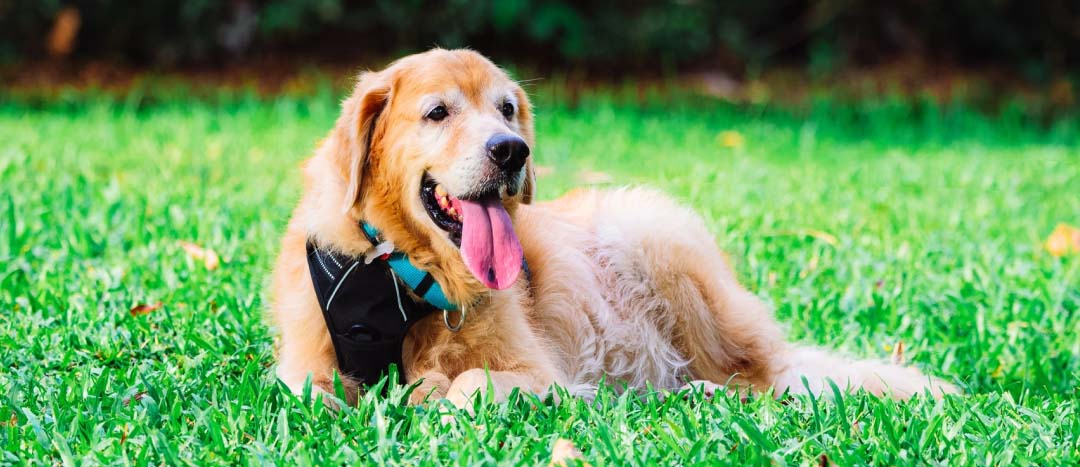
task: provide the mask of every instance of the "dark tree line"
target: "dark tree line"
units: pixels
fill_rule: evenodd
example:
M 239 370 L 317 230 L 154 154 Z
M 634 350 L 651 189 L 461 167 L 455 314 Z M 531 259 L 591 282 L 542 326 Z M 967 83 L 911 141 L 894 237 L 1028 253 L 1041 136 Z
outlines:
M 67 59 L 117 60 L 136 65 L 204 64 L 265 56 L 332 58 L 393 55 L 439 45 L 446 47 L 471 46 L 502 60 L 597 69 L 668 70 L 700 64 L 724 66 L 738 73 L 780 63 L 802 65 L 824 70 L 913 56 L 960 65 L 990 65 L 1010 67 L 1032 79 L 1080 69 L 1080 2 L 1069 0 L 907 0 L 884 2 L 868 0 L 672 1 L 448 0 L 444 1 L 400 0 L 351 1 L 347 0 L 0 0 L 0 61 L 36 60 L 59 54 Z M 61 12 L 77 19 L 69 45 L 55 37 Z

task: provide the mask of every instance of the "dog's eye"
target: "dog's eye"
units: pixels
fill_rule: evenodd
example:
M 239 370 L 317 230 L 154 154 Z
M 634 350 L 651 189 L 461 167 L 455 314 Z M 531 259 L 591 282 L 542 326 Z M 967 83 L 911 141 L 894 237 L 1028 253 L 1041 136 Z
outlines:
M 508 119 L 512 118 L 514 114 L 515 110 L 513 103 L 509 102 L 504 102 L 501 106 L 500 110 L 504 117 Z
M 446 118 L 449 114 L 445 106 L 439 105 L 434 108 L 427 113 L 425 117 L 426 118 L 433 121 L 440 121 Z

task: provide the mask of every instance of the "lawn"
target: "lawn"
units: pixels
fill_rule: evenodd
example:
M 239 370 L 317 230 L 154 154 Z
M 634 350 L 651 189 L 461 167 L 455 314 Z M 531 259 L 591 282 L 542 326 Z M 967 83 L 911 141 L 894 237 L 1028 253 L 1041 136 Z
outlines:
M 61 96 L 57 102 L 0 101 L 0 464 L 160 464 L 397 465 L 546 464 L 556 438 L 570 438 L 593 465 L 711 464 L 844 465 L 1078 465 L 1080 456 L 1080 256 L 1054 257 L 1041 244 L 1058 223 L 1080 224 L 1080 126 L 1075 119 L 1039 123 L 1012 106 L 989 118 L 968 109 L 886 98 L 854 104 L 822 99 L 797 111 L 689 97 L 631 99 L 615 92 L 584 96 L 573 108 L 542 86 L 537 92 L 539 195 L 546 200 L 582 184 L 653 184 L 699 209 L 749 288 L 770 302 L 794 339 L 863 357 L 888 358 L 902 341 L 908 362 L 962 386 L 965 396 L 896 402 L 858 394 L 833 399 L 660 397 L 602 389 L 594 401 L 568 398 L 556 403 L 518 394 L 505 403 L 477 402 L 475 416 L 455 412 L 454 422 L 439 423 L 446 406 L 402 407 L 403 387 L 336 413 L 284 389 L 273 376 L 272 331 L 264 321 L 265 287 L 280 235 L 299 192 L 299 167 L 336 118 L 336 97 L 328 91 L 297 97 L 259 98 L 241 94 L 188 100 Z M 185 250 L 184 241 L 215 251 L 221 263 L 214 269 Z

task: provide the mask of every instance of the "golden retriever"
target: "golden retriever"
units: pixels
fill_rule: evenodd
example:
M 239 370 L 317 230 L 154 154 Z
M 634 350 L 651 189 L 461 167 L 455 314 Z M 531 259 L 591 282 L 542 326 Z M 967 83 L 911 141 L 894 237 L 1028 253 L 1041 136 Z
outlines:
M 830 378 L 839 386 L 903 399 L 928 390 L 935 398 L 957 389 L 912 368 L 881 362 L 851 359 L 788 343 L 763 301 L 741 286 L 700 217 L 661 193 L 649 189 L 577 190 L 555 201 L 532 204 L 535 182 L 529 148 L 535 147 L 532 110 L 523 89 L 486 58 L 474 51 L 437 49 L 399 59 L 382 71 L 362 73 L 333 130 L 304 165 L 305 189 L 285 234 L 272 282 L 272 318 L 278 331 L 277 376 L 293 391 L 300 392 L 310 377 L 314 390 L 331 394 L 338 360 L 308 272 L 306 243 L 358 258 L 373 249 L 357 222 L 370 222 L 418 267 L 430 273 L 453 303 L 468 304 L 461 330 L 452 331 L 438 312 L 411 326 L 402 351 L 405 380 L 420 383 L 411 401 L 437 396 L 463 407 L 478 390 L 502 399 L 514 388 L 544 395 L 556 384 L 585 395 L 603 380 L 634 388 L 678 389 L 695 380 L 776 393 L 822 392 Z M 353 403 L 364 382 L 343 377 L 349 402 Z M 437 184 L 438 205 L 424 199 Z M 528 273 L 522 273 L 522 257 L 527 258 Z

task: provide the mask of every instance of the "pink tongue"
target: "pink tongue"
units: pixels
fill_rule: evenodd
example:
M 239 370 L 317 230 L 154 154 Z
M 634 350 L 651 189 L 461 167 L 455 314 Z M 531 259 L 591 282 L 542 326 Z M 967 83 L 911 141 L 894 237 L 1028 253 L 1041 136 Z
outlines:
M 475 277 L 488 287 L 500 290 L 510 287 L 516 280 L 521 269 L 523 255 L 522 248 L 514 232 L 509 215 L 498 198 L 492 197 L 477 201 L 458 200 L 463 218 L 462 241 L 461 250 L 466 264 Z

